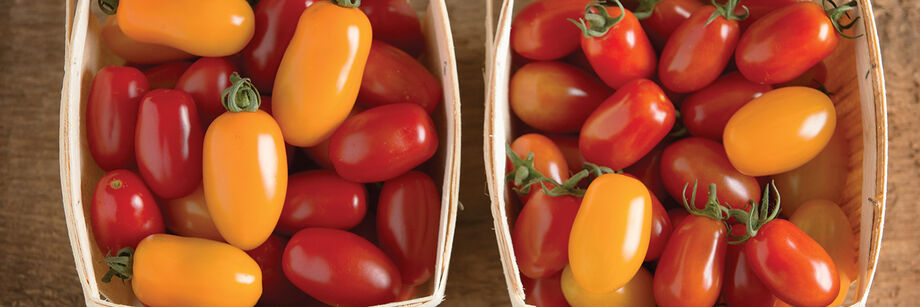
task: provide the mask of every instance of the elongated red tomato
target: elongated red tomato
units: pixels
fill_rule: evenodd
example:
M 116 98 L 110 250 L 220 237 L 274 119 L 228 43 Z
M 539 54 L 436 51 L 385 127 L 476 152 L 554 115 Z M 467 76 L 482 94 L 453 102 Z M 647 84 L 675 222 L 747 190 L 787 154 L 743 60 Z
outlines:
M 744 250 L 748 266 L 772 293 L 782 300 L 796 306 L 825 306 L 834 301 L 839 292 L 840 282 L 837 269 L 832 259 L 821 246 L 793 224 L 786 220 L 776 219 L 765 223 L 753 237 L 744 243 Z
M 661 54 L 658 70 L 658 77 L 661 81 L 663 86 L 676 93 L 688 93 L 704 88 L 715 80 L 721 75 L 730 59 L 741 34 L 740 28 L 736 20 L 737 15 L 720 13 L 715 6 L 708 5 L 698 9 L 672 33 Z M 737 0 L 730 0 L 727 5 L 727 12 L 732 12 L 732 4 L 737 4 Z
M 237 70 L 234 64 L 225 58 L 209 58 L 205 57 L 197 60 L 185 71 L 176 83 L 175 89 L 184 91 L 193 97 L 198 108 L 198 113 L 203 124 L 209 123 L 224 112 L 225 110 L 221 103 L 221 98 L 223 90 L 231 86 L 230 75 Z
M 144 75 L 136 68 L 128 67 L 108 66 L 99 70 L 94 78 L 86 108 L 86 131 L 88 147 L 94 160 L 99 167 L 105 170 L 134 167 L 135 162 L 135 133 L 139 103 L 142 97 L 148 90 L 148 82 Z
M 693 192 L 693 184 L 697 185 L 696 191 L 697 197 L 694 204 L 697 208 L 703 208 L 707 201 L 708 185 L 716 184 L 720 201 L 727 204 L 733 208 L 745 208 L 750 200 L 760 200 L 761 189 L 756 179 L 742 174 L 732 167 L 724 150 L 718 142 L 703 138 L 693 137 L 678 141 L 668 146 L 662 154 L 660 170 L 663 183 L 672 197 L 680 202 L 685 197 L 689 201 Z M 689 184 L 685 195 L 683 195 L 684 187 Z
M 522 274 L 530 278 L 537 279 L 547 278 L 560 272 L 568 263 L 568 248 L 570 233 L 582 199 L 571 196 L 548 196 L 543 191 L 538 191 L 528 199 L 515 221 L 512 238 L 516 260 Z
M 652 201 L 652 219 L 650 231 L 650 239 L 648 249 L 644 261 L 652 261 L 659 258 L 671 236 L 673 231 L 673 227 L 667 212 L 660 202 L 654 194 L 649 194 Z
M 733 114 L 747 103 L 771 90 L 771 86 L 758 84 L 747 80 L 740 73 L 731 73 L 721 77 L 711 84 L 687 97 L 681 105 L 681 111 L 683 123 L 690 133 L 696 136 L 717 140 L 721 140 L 725 126 Z
M 723 288 L 722 293 L 725 299 L 726 304 L 730 307 L 772 307 L 777 305 L 777 301 L 781 302 L 763 284 L 755 274 L 748 266 L 744 250 L 743 245 L 727 245 L 726 262 Z M 745 225 L 741 224 L 736 224 L 732 229 L 732 233 L 737 236 L 741 236 L 746 232 Z
M 742 29 L 746 29 L 752 24 L 764 16 L 774 11 L 797 2 L 802 2 L 808 0 L 744 0 L 741 4 L 746 7 L 749 14 L 748 18 L 740 21 Z M 739 6 L 735 10 L 735 15 L 740 15 L 745 13 L 745 9 Z
M 176 61 L 155 66 L 144 70 L 143 72 L 147 79 L 151 89 L 173 89 L 176 85 L 179 79 L 190 66 L 193 63 L 189 61 Z
M 642 182 L 657 199 L 666 207 L 670 207 L 673 201 L 670 198 L 661 178 L 660 167 L 661 155 L 668 144 L 666 140 L 665 142 L 660 143 L 641 159 L 630 166 L 624 169 L 625 172 L 633 175 Z
M 396 298 L 400 288 L 400 276 L 397 267 L 382 251 L 371 243 L 357 235 L 343 230 L 320 228 L 306 228 L 295 234 L 288 243 L 283 254 L 282 265 L 285 276 L 296 286 L 309 295 L 329 305 L 367 306 L 391 302 Z
M 434 274 L 437 251 L 441 199 L 434 181 L 424 173 L 413 171 L 385 182 L 380 193 L 377 211 L 377 233 L 381 247 L 394 261 L 399 269 L 404 287 L 422 284 Z
M 589 12 L 583 17 L 598 21 L 603 20 L 605 24 L 580 24 L 583 31 L 581 39 L 581 47 L 594 70 L 605 83 L 612 88 L 617 89 L 636 79 L 651 77 L 655 72 L 657 58 L 649 40 L 635 16 L 631 12 L 620 7 L 608 7 L 598 4 L 588 4 L 595 12 Z M 586 15 L 595 15 L 595 17 L 590 17 Z
M 349 118 L 338 128 L 330 141 L 329 154 L 337 173 L 347 180 L 358 182 L 377 182 L 391 179 L 416 167 L 433 156 L 438 146 L 437 136 L 432 120 L 422 108 L 415 104 L 401 103 L 373 108 Z
M 308 296 L 293 285 L 284 274 L 282 266 L 282 259 L 284 250 L 288 240 L 278 235 L 271 235 L 263 244 L 256 248 L 245 252 L 259 265 L 262 275 L 262 294 L 256 306 L 323 306 L 323 304 Z
M 377 40 L 381 40 L 393 45 L 410 54 L 414 57 L 418 57 L 424 50 L 424 44 L 425 40 L 421 32 L 421 26 L 417 13 L 407 0 L 362 0 L 359 9 L 366 14 L 373 30 L 373 38 Z
M 569 240 L 569 261 L 575 278 L 582 287 L 588 291 L 601 293 L 613 291 L 626 285 L 639 270 L 646 254 L 650 237 L 652 214 L 652 205 L 648 190 L 636 179 L 618 174 L 605 174 L 594 180 L 587 190 L 572 227 Z
M 343 229 L 350 229 L 357 225 L 364 217 L 367 210 L 366 191 L 364 185 L 348 181 L 338 176 L 334 171 L 326 170 L 316 170 L 292 175 L 288 178 L 288 186 L 284 205 L 277 226 L 277 231 L 281 233 L 291 235 L 304 228 L 311 227 L 319 227 Z
M 285 51 L 293 35 L 301 15 L 305 8 L 313 4 L 316 0 L 263 0 L 258 2 L 254 9 L 255 23 L 255 30 L 254 35 L 242 52 L 242 68 L 246 75 L 251 78 L 259 92 L 266 94 L 271 93 L 277 71 Z
M 544 132 L 573 132 L 577 131 L 595 108 L 599 105 L 611 94 L 611 90 L 603 83 L 589 73 L 570 65 L 560 62 L 531 62 L 517 70 L 510 81 L 509 100 L 512 111 L 523 121 L 530 126 Z
M 529 133 L 521 136 L 515 139 L 510 145 L 513 151 L 522 159 L 526 159 L 530 153 L 534 153 L 534 167 L 542 174 L 561 183 L 568 179 L 570 169 L 562 152 L 555 144 L 552 140 L 543 135 L 535 133 Z
M 726 248 L 726 232 L 722 222 L 706 216 L 690 215 L 679 225 L 668 242 L 658 262 L 654 278 L 653 287 L 655 299 L 659 306 L 665 307 L 674 306 L 712 306 L 716 303 L 722 286 L 722 282 Z
M 135 150 L 140 174 L 156 196 L 166 199 L 178 198 L 189 194 L 201 184 L 203 132 L 199 120 L 195 101 L 184 91 L 159 89 L 149 92 L 140 102 L 135 138 L 136 139 Z
M 162 214 L 153 196 L 144 184 L 140 177 L 128 170 L 114 170 L 103 176 L 97 184 L 92 200 L 90 211 L 90 219 L 92 224 L 94 238 L 98 247 L 103 254 L 111 253 L 113 255 L 123 248 L 128 247 L 135 248 L 141 240 L 149 235 L 165 231 Z
M 587 161 L 615 169 L 620 169 L 630 166 L 649 152 L 668 134 L 676 119 L 674 107 L 661 89 L 654 82 L 644 79 L 639 79 L 626 84 L 601 104 L 587 119 L 580 132 L 579 147 Z
M 549 277 L 540 279 L 532 279 L 522 275 L 522 281 L 525 293 L 525 302 L 534 306 L 547 307 L 570 307 L 562 291 L 561 278 L 561 272 Z
M 571 135 L 550 135 L 549 137 L 564 156 L 567 165 L 570 170 L 580 170 L 584 168 L 585 159 L 580 152 L 578 145 L 578 137 Z
M 773 84 L 786 82 L 794 79 L 832 53 L 837 47 L 839 36 L 823 8 L 817 3 L 807 1 L 789 5 L 765 15 L 749 27 L 740 38 L 735 55 L 735 62 L 740 72 L 749 80 L 763 84 Z
M 374 40 L 371 46 L 357 99 L 359 103 L 369 107 L 399 103 L 411 103 L 419 105 L 427 111 L 430 115 L 440 103 L 442 91 L 440 83 L 434 77 L 424 66 L 407 53 L 383 41 Z
M 651 40 L 657 47 L 663 47 L 673 32 L 699 8 L 705 5 L 700 0 L 659 0 L 654 7 L 648 16 L 637 16 L 642 20 L 640 22 Z M 645 2 L 653 2 L 656 0 L 645 0 Z
M 512 50 L 524 57 L 535 60 L 553 60 L 561 58 L 577 50 L 579 45 L 579 31 L 571 25 L 568 19 L 577 19 L 584 16 L 585 5 L 589 2 L 585 0 L 540 0 L 529 4 L 521 10 L 512 22 L 510 36 Z

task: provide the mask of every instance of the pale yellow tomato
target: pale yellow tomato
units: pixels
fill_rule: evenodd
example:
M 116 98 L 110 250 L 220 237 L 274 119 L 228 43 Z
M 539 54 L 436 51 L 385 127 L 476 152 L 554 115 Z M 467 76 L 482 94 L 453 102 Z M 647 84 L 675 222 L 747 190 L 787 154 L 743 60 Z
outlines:
M 832 258 L 840 272 L 847 275 L 851 278 L 855 277 L 857 269 L 857 241 L 847 217 L 843 210 L 836 203 L 825 200 L 812 200 L 803 204 L 788 220 L 794 224 L 822 246 Z
M 847 141 L 838 128 L 828 144 L 821 153 L 809 162 L 791 171 L 775 175 L 772 177 L 782 196 L 782 203 L 781 210 L 785 216 L 792 216 L 798 207 L 807 201 L 815 199 L 824 199 L 837 202 L 842 201 L 841 197 L 845 186 L 848 169 L 847 165 L 849 149 Z

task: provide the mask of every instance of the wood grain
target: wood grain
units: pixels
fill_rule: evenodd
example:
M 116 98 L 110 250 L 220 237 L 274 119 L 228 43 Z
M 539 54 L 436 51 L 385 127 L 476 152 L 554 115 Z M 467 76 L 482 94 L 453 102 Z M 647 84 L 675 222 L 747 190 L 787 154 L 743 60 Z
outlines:
M 73 266 L 61 205 L 58 159 L 58 119 L 63 56 L 64 2 L 10 0 L 0 7 L 0 110 L 0 230 L 0 306 L 73 306 L 83 304 L 82 294 Z M 920 63 L 915 54 L 920 46 L 920 3 L 913 0 L 875 0 L 875 5 L 886 71 L 889 104 L 890 148 L 888 217 L 877 278 L 870 294 L 870 304 L 876 306 L 911 306 L 920 300 L 920 292 L 915 290 L 920 282 L 920 222 L 920 208 L 915 201 L 920 198 Z M 483 170 L 482 142 L 484 37 L 484 3 L 477 1 L 447 0 L 458 57 L 463 106 L 463 153 L 461 185 L 461 202 L 464 208 L 459 217 L 445 306 L 508 306 L 508 302 L 492 226 Z

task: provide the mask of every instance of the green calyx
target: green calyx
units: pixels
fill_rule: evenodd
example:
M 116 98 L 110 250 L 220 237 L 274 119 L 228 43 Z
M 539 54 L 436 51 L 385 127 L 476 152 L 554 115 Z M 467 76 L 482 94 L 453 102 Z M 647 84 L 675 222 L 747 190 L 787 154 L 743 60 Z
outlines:
M 534 153 L 529 153 L 526 159 L 522 159 L 511 149 L 510 145 L 506 143 L 506 155 L 512 164 L 512 169 L 506 176 L 505 181 L 512 184 L 512 190 L 521 195 L 529 195 L 533 186 L 538 185 L 546 195 L 556 197 L 557 196 L 568 195 L 582 198 L 587 190 L 578 187 L 579 182 L 591 176 L 598 177 L 605 174 L 616 173 L 623 173 L 620 171 L 586 162 L 584 169 L 574 174 L 564 182 L 560 183 L 554 179 L 547 177 L 539 172 L 534 165 Z M 552 189 L 547 185 L 552 185 Z
M 690 214 L 708 217 L 714 220 L 724 221 L 729 218 L 727 205 L 723 207 L 718 201 L 715 184 L 709 184 L 709 196 L 704 208 L 701 209 L 697 208 L 695 204 L 697 187 L 698 182 L 694 182 L 690 200 L 686 199 L 686 194 L 689 183 L 685 183 L 682 193 L 683 206 Z
M 746 226 L 746 233 L 741 236 L 736 236 L 732 234 L 732 230 L 729 224 L 728 229 L 729 236 L 732 240 L 728 240 L 728 244 L 740 244 L 757 235 L 757 233 L 762 226 L 773 220 L 778 216 L 781 206 L 780 207 L 781 200 L 780 195 L 773 180 L 764 187 L 762 199 L 760 203 L 751 200 L 749 204 L 745 209 L 749 209 L 749 211 L 738 209 L 729 209 L 729 215 Z M 770 205 L 770 197 L 771 191 L 775 196 L 775 205 L 771 210 Z
M 134 250 L 130 247 L 125 247 L 118 251 L 115 256 L 109 256 L 109 253 L 106 254 L 106 258 L 102 261 L 109 266 L 109 269 L 101 279 L 101 281 L 106 283 L 110 282 L 113 276 L 122 279 L 123 281 L 131 279 L 133 273 L 132 266 Z
M 119 0 L 98 0 L 97 3 L 99 7 L 102 12 L 108 15 L 112 15 L 116 14 L 119 3 Z
M 653 13 L 655 6 L 662 0 L 639 0 L 639 4 L 637 8 L 633 12 L 633 14 L 637 19 L 642 20 L 649 18 Z
M 706 25 L 708 25 L 720 16 L 721 16 L 727 20 L 742 20 L 746 19 L 749 15 L 749 11 L 747 7 L 743 5 L 740 6 L 745 12 L 744 14 L 740 15 L 735 14 L 736 7 L 738 6 L 740 0 L 729 0 L 723 5 L 718 4 L 716 0 L 712 0 L 712 4 L 716 9 L 709 18 Z
M 620 14 L 616 17 L 611 17 L 607 11 L 605 6 L 603 5 L 604 1 L 592 2 L 588 3 L 585 9 L 585 16 L 576 20 L 570 18 L 568 20 L 575 24 L 580 29 L 581 29 L 585 37 L 599 37 L 605 35 L 609 30 L 611 28 L 617 24 L 624 18 L 626 11 L 622 4 L 617 0 L 613 0 L 620 10 Z
M 333 4 L 334 3 L 339 6 L 347 8 L 357 8 L 361 5 L 361 0 L 333 0 Z
M 838 20 L 845 15 L 849 16 L 847 12 L 856 8 L 858 4 L 857 1 L 851 1 L 839 6 L 832 0 L 822 0 L 822 4 L 832 24 L 837 32 L 842 36 L 849 39 L 855 39 L 864 35 L 862 34 L 851 36 L 843 33 L 843 30 L 852 28 L 860 18 L 859 15 L 847 24 L 840 24 Z M 828 2 L 833 6 L 830 8 L 826 7 Z
M 237 72 L 233 72 L 230 77 L 231 86 L 225 89 L 222 93 L 221 101 L 223 106 L 230 112 L 253 112 L 257 111 L 261 102 L 261 98 L 257 88 L 253 84 L 249 78 L 242 78 Z

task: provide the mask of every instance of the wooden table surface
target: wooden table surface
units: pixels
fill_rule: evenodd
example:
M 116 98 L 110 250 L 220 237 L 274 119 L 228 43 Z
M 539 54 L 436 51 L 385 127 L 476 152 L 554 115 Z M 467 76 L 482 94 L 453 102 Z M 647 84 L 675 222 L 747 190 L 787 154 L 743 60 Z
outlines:
M 75 306 L 83 303 L 82 293 L 75 272 L 64 221 L 59 178 L 58 141 L 60 88 L 63 72 L 64 2 L 11 0 L 0 7 L 0 161 L 0 306 Z M 920 206 L 916 202 L 920 197 L 920 60 L 915 56 L 920 49 L 920 2 L 913 0 L 874 0 L 874 4 L 881 40 L 887 80 L 889 116 L 889 195 L 887 220 L 877 274 L 870 297 L 871 304 L 881 306 L 911 306 L 920 303 L 920 241 Z M 485 185 L 482 150 L 484 27 L 484 3 L 475 1 L 449 0 L 448 4 L 457 52 L 463 105 L 463 165 L 461 201 L 465 210 L 460 212 L 447 290 L 446 306 L 509 306 L 499 261 Z

